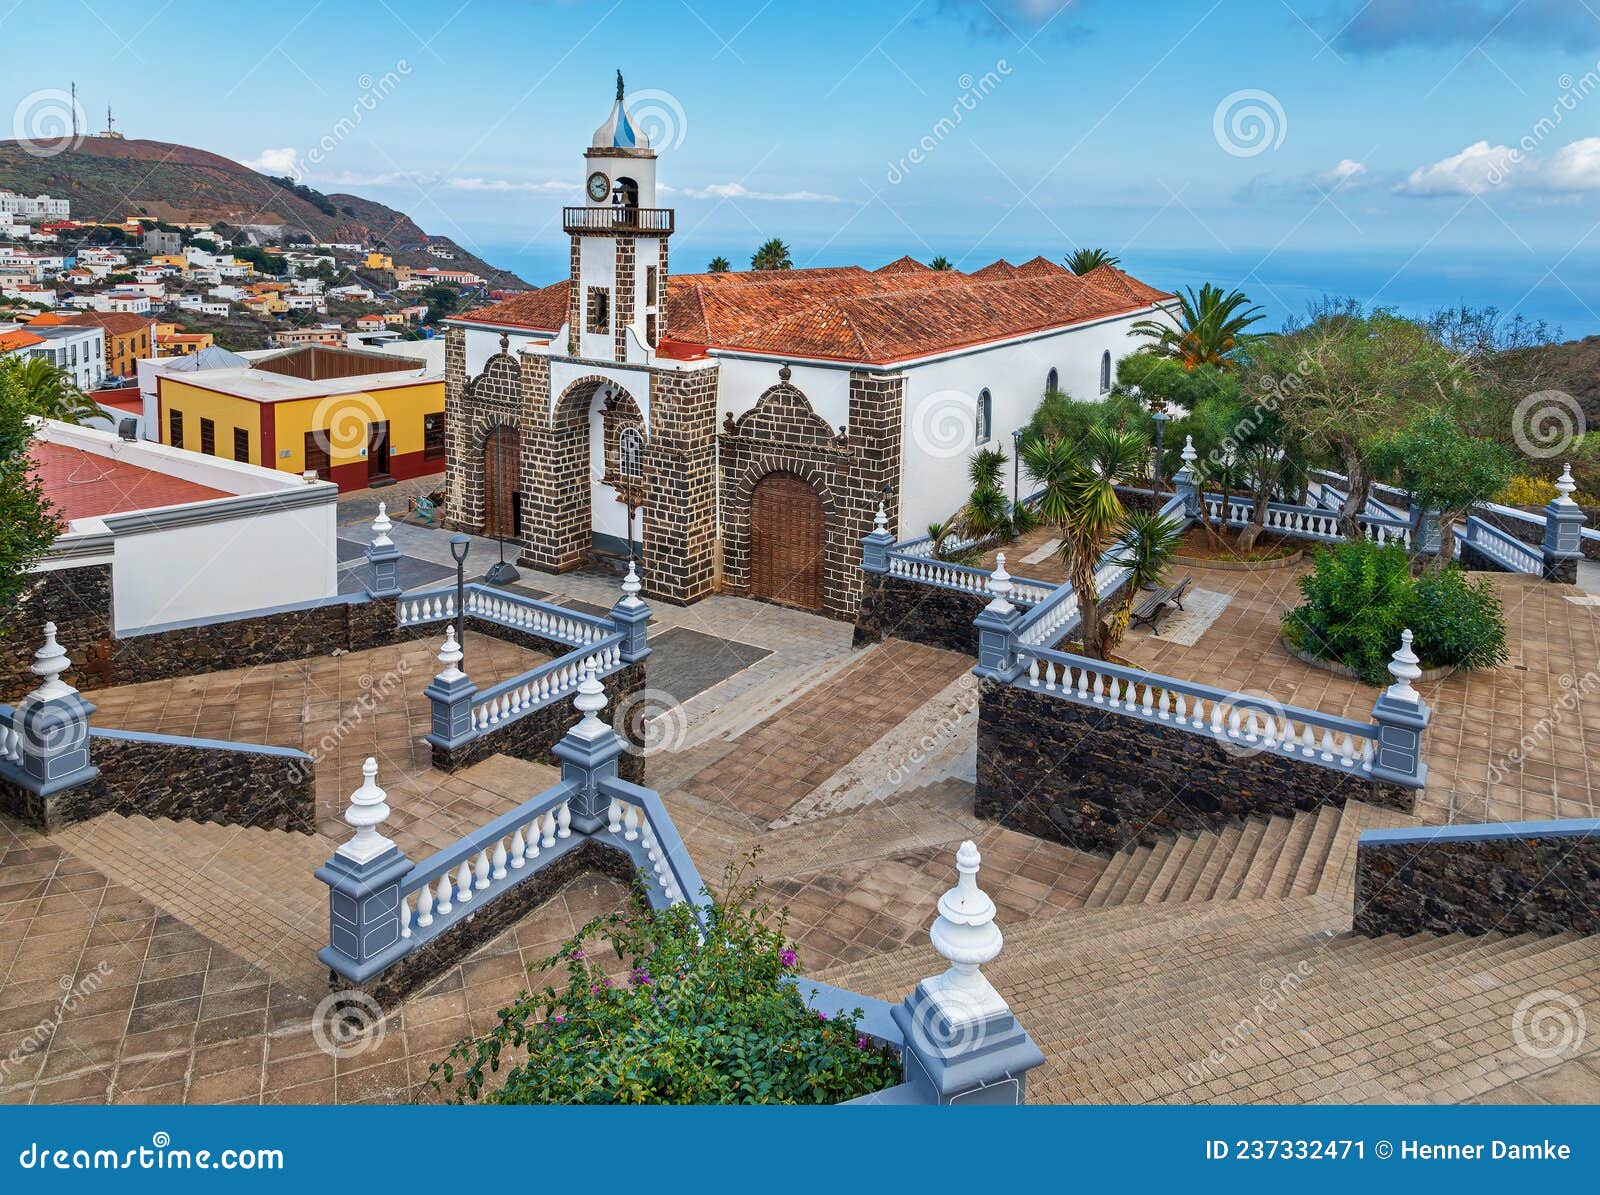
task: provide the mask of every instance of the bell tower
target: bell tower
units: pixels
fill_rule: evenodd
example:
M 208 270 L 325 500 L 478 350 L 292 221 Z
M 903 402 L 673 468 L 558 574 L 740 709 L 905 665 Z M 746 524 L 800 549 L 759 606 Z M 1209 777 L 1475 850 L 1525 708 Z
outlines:
M 595 132 L 584 156 L 584 206 L 564 208 L 564 227 L 571 239 L 568 355 L 613 363 L 642 362 L 666 334 L 668 242 L 674 228 L 674 210 L 656 206 L 656 155 L 647 137 L 635 129 L 626 112 L 623 77 L 618 71 L 615 102 L 608 118 Z

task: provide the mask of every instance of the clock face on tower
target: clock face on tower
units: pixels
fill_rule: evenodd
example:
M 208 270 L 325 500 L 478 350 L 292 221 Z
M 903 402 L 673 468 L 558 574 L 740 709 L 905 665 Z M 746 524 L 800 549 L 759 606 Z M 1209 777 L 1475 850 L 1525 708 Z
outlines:
M 587 178 L 587 192 L 592 201 L 601 202 L 606 198 L 610 191 L 610 182 L 608 178 L 603 172 L 596 171 Z

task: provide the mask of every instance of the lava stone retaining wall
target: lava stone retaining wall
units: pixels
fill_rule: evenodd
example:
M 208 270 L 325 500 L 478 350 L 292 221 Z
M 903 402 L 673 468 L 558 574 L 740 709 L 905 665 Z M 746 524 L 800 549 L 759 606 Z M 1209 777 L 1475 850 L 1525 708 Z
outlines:
M 863 592 L 856 619 L 853 643 L 858 648 L 892 637 L 977 656 L 979 633 L 973 622 L 989 602 L 987 597 L 925 584 L 889 575 L 863 572 Z
M 16 702 L 38 685 L 38 679 L 29 670 L 33 652 L 42 642 L 42 626 L 49 621 L 57 623 L 59 644 L 70 654 L 79 688 L 99 688 L 116 684 L 112 664 L 112 571 L 108 563 L 34 573 L 27 577 L 9 609 L 0 618 L 0 701 Z
M 1358 842 L 1354 930 L 1367 935 L 1420 933 L 1600 933 L 1600 819 L 1367 831 Z
M 355 984 L 331 969 L 328 975 L 332 991 L 362 990 L 387 1009 L 436 977 L 553 896 L 574 879 L 583 873 L 598 873 L 628 884 L 636 878 L 634 862 L 626 853 L 590 838 L 541 869 L 535 874 L 484 904 L 472 917 L 459 921 L 417 950 L 362 984 Z M 437 1051 L 442 1059 L 448 1046 Z
M 432 766 L 447 772 L 459 771 L 498 753 L 534 762 L 560 767 L 560 762 L 552 753 L 552 748 L 579 719 L 569 694 L 543 707 L 494 729 L 455 749 L 432 747 Z M 645 686 L 645 663 L 639 660 L 603 678 L 608 706 L 598 715 L 608 723 L 614 723 L 618 706 Z M 631 749 L 618 758 L 618 776 L 633 783 L 643 783 L 644 759 L 640 751 Z M 641 730 L 634 725 L 636 719 L 628 718 L 620 731 L 636 748 L 641 745 Z
M 106 730 L 91 731 L 91 758 L 100 773 L 89 783 L 44 797 L 0 780 L 0 806 L 46 833 L 106 813 L 314 833 L 315 826 L 314 767 L 312 758 L 299 751 Z
M 1245 818 L 1285 815 L 1355 799 L 1406 811 L 1413 809 L 1414 792 L 1402 787 L 1370 781 L 1272 752 L 1246 756 L 1205 736 L 1008 684 L 986 690 L 980 701 L 975 814 L 1015 829 L 1090 852 L 1107 854 L 1169 835 L 1218 831 Z

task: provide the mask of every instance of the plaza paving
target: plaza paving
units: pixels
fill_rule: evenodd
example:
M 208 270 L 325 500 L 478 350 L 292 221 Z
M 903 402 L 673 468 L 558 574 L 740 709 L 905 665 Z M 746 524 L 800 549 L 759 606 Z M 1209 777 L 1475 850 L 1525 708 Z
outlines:
M 1597 1014 L 1600 940 L 1508 938 L 1356 940 L 1349 933 L 1354 843 L 1361 827 L 1415 820 L 1360 805 L 1335 816 L 1255 824 L 1106 860 L 976 821 L 972 817 L 972 714 L 961 689 L 969 658 L 896 640 L 850 652 L 850 627 L 770 605 L 717 597 L 687 608 L 657 606 L 650 684 L 663 687 L 657 731 L 669 749 L 648 756 L 646 780 L 661 793 L 702 873 L 710 880 L 755 849 L 771 899 L 789 910 L 805 973 L 892 1000 L 943 966 L 926 943 L 935 901 L 953 882 L 952 850 L 964 837 L 976 840 L 1008 944 L 989 972 L 1051 1060 L 1038 1077 L 1036 1098 L 1090 1100 L 1600 1100 L 1600 1044 L 1591 1034 L 1557 1056 L 1530 1055 L 1513 1032 L 1519 1003 L 1539 990 L 1556 988 Z M 419 740 L 436 645 L 429 643 L 94 693 L 97 723 L 317 748 L 319 834 L 310 836 L 106 815 L 48 838 L 0 818 L 0 1099 L 11 1102 L 381 1101 L 412 1099 L 432 1063 L 526 987 L 530 966 L 591 917 L 619 907 L 623 891 L 612 880 L 584 876 L 397 1009 L 387 1009 L 382 1040 L 333 1058 L 312 1034 L 324 976 L 312 956 L 326 929 L 326 891 L 309 874 L 348 833 L 340 818 L 362 759 L 374 754 L 394 813 L 385 829 L 417 858 L 551 783 L 549 768 L 497 757 L 453 777 L 435 773 Z M 1594 609 L 1565 601 L 1566 591 L 1500 578 L 1518 658 L 1489 676 L 1448 678 L 1425 689 L 1436 710 L 1421 815 L 1428 820 L 1550 816 L 1594 807 L 1581 749 L 1575 765 L 1531 751 L 1513 780 L 1487 780 L 1496 744 L 1509 745 L 1554 716 L 1561 693 L 1580 691 L 1563 716 L 1579 735 L 1596 713 L 1583 686 L 1562 684 L 1561 676 L 1597 667 Z M 1278 699 L 1364 717 L 1373 692 L 1294 662 L 1275 642 L 1276 617 L 1293 595 L 1293 573 L 1196 572 L 1196 584 L 1231 600 L 1193 647 L 1137 634 L 1126 649 L 1139 662 L 1180 676 L 1266 691 Z M 528 575 L 553 601 L 607 607 L 616 595 L 615 579 L 601 574 Z M 480 684 L 516 672 L 539 657 L 474 634 L 467 638 L 469 669 Z M 1258 1004 L 1262 976 L 1311 968 L 1294 997 L 1262 1019 Z M 407 555 L 436 562 L 444 536 L 405 526 L 394 537 Z M 1227 1046 L 1228 1033 L 1244 1016 L 1266 1021 L 1245 1046 Z M 374 677 L 400 676 L 369 711 L 361 705 Z M 69 1015 L 58 1015 L 63 991 L 84 992 Z

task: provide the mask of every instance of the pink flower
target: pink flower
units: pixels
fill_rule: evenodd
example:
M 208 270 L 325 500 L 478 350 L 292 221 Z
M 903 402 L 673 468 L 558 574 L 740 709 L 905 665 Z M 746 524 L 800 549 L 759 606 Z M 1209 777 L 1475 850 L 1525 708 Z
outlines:
M 796 965 L 797 959 L 796 951 L 791 947 L 786 947 L 780 953 L 780 963 L 787 968 L 792 968 Z

